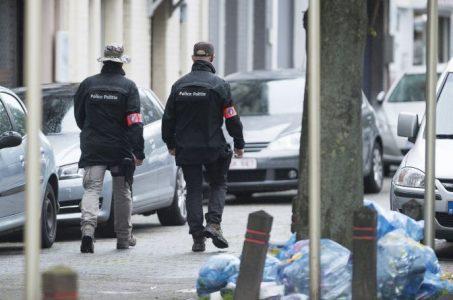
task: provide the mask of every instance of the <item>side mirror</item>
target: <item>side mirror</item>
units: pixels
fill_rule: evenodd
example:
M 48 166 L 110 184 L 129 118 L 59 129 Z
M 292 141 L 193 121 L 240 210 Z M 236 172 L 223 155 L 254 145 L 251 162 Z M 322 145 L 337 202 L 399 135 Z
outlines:
M 418 132 L 419 128 L 418 116 L 417 114 L 405 113 L 400 113 L 398 117 L 398 121 L 397 132 L 398 136 L 405 137 L 409 138 L 409 141 L 414 141 Z
M 385 93 L 386 92 L 382 91 L 380 92 L 379 92 L 376 98 L 377 103 L 382 104 L 384 101 L 385 97 Z
M 19 146 L 22 142 L 22 137 L 19 133 L 10 131 L 8 132 L 6 132 L 1 135 L 0 136 L 0 149 L 14 147 Z

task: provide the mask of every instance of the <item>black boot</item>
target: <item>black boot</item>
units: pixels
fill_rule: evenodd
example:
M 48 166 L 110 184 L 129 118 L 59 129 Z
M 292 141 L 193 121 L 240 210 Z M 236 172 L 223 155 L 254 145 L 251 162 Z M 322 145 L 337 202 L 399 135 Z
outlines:
M 221 228 L 219 224 L 208 223 L 205 229 L 205 236 L 208 238 L 212 238 L 213 244 L 218 248 L 222 248 L 220 249 L 227 248 L 229 246 L 227 241 L 223 236 Z
M 194 234 L 192 235 L 194 244 L 193 242 L 192 251 L 195 252 L 204 252 L 205 250 L 205 241 L 206 239 L 203 233 L 198 233 L 200 234 Z
M 81 247 L 80 249 L 81 253 L 94 253 L 94 244 L 93 237 L 87 235 L 82 237 Z

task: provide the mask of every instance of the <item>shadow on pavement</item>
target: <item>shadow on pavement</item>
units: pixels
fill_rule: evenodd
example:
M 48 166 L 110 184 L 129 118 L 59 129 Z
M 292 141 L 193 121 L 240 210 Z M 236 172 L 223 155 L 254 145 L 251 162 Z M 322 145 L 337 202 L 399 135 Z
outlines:
M 444 261 L 453 261 L 453 243 L 450 243 L 446 241 L 444 241 L 437 244 L 436 242 L 436 256 L 437 254 L 439 260 Z

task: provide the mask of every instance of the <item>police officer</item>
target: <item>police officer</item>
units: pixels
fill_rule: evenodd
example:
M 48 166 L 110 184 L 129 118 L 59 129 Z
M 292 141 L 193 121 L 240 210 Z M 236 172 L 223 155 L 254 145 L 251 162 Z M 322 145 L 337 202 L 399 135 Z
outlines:
M 123 55 L 123 47 L 119 45 L 107 45 L 104 51 L 104 56 L 97 60 L 104 63 L 100 73 L 84 80 L 80 85 L 75 96 L 75 108 L 74 112 L 77 124 L 81 130 L 80 137 L 81 156 L 79 162 L 79 167 L 85 169 L 83 180 L 84 193 L 81 204 L 82 217 L 81 222 L 82 239 L 81 246 L 81 253 L 94 253 L 94 236 L 99 208 L 99 200 L 102 192 L 104 176 L 107 169 L 111 172 L 113 184 L 113 209 L 114 227 L 117 238 L 117 249 L 126 249 L 137 244 L 131 233 L 132 229 L 131 221 L 132 203 L 131 185 L 135 166 L 141 165 L 145 156 L 143 151 L 144 147 L 142 118 L 140 114 L 140 103 L 138 90 L 134 82 L 126 78 L 122 65 L 129 62 L 129 58 Z
M 222 126 L 224 118 L 229 135 L 234 138 L 234 152 L 237 157 L 242 157 L 244 145 L 241 121 L 235 109 L 231 97 L 229 84 L 215 74 L 215 69 L 212 64 L 214 57 L 214 49 L 211 43 L 199 42 L 194 46 L 192 71 L 177 81 L 173 86 L 165 108 L 162 124 L 162 136 L 171 154 L 176 156 L 176 164 L 182 168 L 187 186 L 187 197 L 186 201 L 189 227 L 194 243 L 192 248 L 194 252 L 205 251 L 205 237 L 211 238 L 215 246 L 219 248 L 228 248 L 228 243 L 222 233 L 220 225 L 225 201 L 227 173 L 232 156 L 232 152 L 223 135 Z M 210 194 L 208 211 L 205 216 L 207 225 L 203 227 L 202 189 L 203 165 L 206 171 L 207 179 L 210 186 Z

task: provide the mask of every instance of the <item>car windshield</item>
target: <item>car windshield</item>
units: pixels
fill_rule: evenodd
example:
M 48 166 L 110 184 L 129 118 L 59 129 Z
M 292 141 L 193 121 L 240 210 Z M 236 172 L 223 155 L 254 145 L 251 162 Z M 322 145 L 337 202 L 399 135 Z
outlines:
M 437 104 L 436 127 L 436 134 L 439 136 L 453 136 L 453 120 L 451 114 L 453 111 L 453 74 L 449 73 L 443 88 L 439 96 Z
M 423 74 L 405 74 L 398 83 L 396 87 L 393 91 L 389 98 L 388 102 L 410 102 L 425 101 L 425 82 L 426 76 L 423 72 Z
M 301 113 L 303 108 L 303 101 L 305 81 L 303 78 L 298 78 L 294 79 L 270 80 L 252 80 L 236 81 L 230 82 L 232 97 L 238 109 L 240 115 L 275 115 Z
M 44 98 L 43 113 L 43 126 L 42 130 L 44 134 L 73 133 L 81 132 L 77 126 L 75 121 L 74 114 L 73 97 L 66 95 L 52 95 Z

